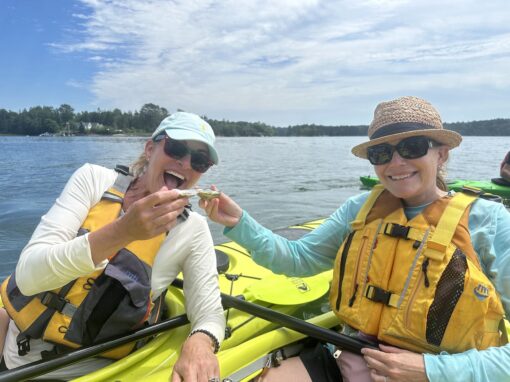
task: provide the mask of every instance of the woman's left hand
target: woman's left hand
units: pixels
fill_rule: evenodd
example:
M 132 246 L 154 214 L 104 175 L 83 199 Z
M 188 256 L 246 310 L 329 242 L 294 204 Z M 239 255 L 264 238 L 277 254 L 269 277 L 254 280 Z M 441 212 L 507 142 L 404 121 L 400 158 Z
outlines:
M 417 382 L 429 382 L 425 372 L 425 366 L 422 354 L 412 352 L 391 346 L 379 345 L 380 350 L 366 348 L 362 349 L 362 353 L 368 366 L 371 370 L 371 375 L 372 381 L 377 382 L 410 381 Z
M 203 333 L 197 332 L 188 338 L 183 345 L 180 357 L 174 366 L 170 381 L 173 382 L 206 382 L 211 379 L 220 377 L 218 361 L 213 351 L 213 345 L 209 336 Z

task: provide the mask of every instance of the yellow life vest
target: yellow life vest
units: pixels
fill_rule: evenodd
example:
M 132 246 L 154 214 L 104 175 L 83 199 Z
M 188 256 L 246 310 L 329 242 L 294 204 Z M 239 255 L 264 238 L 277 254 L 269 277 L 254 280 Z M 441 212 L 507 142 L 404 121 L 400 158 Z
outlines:
M 406 218 L 401 201 L 379 185 L 374 188 L 352 224 L 353 232 L 347 237 L 339 250 L 335 261 L 330 303 L 337 316 L 350 326 L 383 342 L 413 351 L 437 353 L 443 351 L 455 353 L 474 348 L 481 349 L 501 345 L 504 341 L 499 329 L 504 315 L 502 303 L 492 283 L 484 273 L 471 243 L 468 224 L 470 206 L 477 196 L 461 193 L 439 199 L 428 206 L 418 215 L 410 220 Z
M 0 290 L 5 308 L 20 330 L 21 334 L 18 338 L 18 353 L 23 356 L 29 350 L 29 338 L 39 338 L 65 348 L 75 348 L 99 342 L 134 330 L 146 324 L 157 321 L 160 316 L 163 297 L 152 303 L 151 288 L 151 274 L 155 257 L 166 235 L 164 233 L 151 239 L 134 241 L 109 258 L 109 262 L 105 268 L 74 280 L 58 289 L 31 296 L 24 296 L 17 287 L 15 273 L 2 283 Z M 115 184 L 103 194 L 101 201 L 91 208 L 88 215 L 79 231 L 78 235 L 97 230 L 118 218 L 121 212 L 124 194 L 133 178 L 125 173 L 119 173 Z M 130 353 L 136 344 L 130 343 L 101 355 L 115 360 Z

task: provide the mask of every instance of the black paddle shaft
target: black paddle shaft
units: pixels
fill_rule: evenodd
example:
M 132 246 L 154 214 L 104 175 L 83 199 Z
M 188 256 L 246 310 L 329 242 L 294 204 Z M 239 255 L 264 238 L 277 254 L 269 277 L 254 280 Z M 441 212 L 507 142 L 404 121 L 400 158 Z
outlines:
M 376 344 L 364 341 L 309 323 L 305 321 L 250 302 L 246 301 L 242 297 L 236 297 L 221 293 L 222 303 L 225 308 L 234 308 L 258 317 L 278 324 L 306 335 L 312 338 L 335 345 L 340 349 L 359 354 L 361 354 L 361 348 L 367 348 L 378 349 Z M 182 280 L 176 279 L 172 285 L 182 289 Z
M 131 334 L 90 346 L 81 348 L 64 354 L 59 355 L 52 359 L 38 361 L 6 371 L 0 373 L 0 382 L 17 382 L 26 380 L 52 371 L 62 367 L 67 366 L 90 357 L 95 356 L 119 346 L 145 338 L 167 330 L 176 328 L 184 325 L 189 322 L 187 316 L 183 314 L 139 330 Z
M 221 296 L 223 306 L 237 309 L 261 318 L 278 324 L 306 335 L 317 340 L 335 345 L 340 349 L 359 354 L 361 354 L 361 348 L 368 348 L 379 349 L 372 343 L 366 342 L 310 323 L 292 316 L 284 314 L 268 308 L 246 301 L 241 298 L 222 294 Z

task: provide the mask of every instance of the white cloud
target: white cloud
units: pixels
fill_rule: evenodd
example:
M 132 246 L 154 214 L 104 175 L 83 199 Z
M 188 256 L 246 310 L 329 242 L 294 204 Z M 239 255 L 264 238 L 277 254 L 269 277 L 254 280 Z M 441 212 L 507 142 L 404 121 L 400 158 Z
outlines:
M 282 125 L 304 122 L 329 123 L 367 123 L 375 102 L 401 95 L 416 94 L 447 103 L 439 109 L 470 111 L 475 119 L 508 115 L 508 111 L 480 109 L 480 102 L 463 96 L 461 101 L 473 104 L 462 108 L 445 95 L 459 92 L 502 97 L 509 85 L 510 47 L 509 4 L 504 0 L 481 2 L 473 0 L 439 1 L 371 0 L 356 1 L 284 0 L 146 0 L 81 0 L 91 13 L 76 15 L 76 21 L 84 28 L 75 44 L 56 43 L 52 45 L 68 53 L 85 53 L 100 66 L 91 81 L 97 104 L 104 108 L 139 109 L 145 102 L 153 102 L 172 110 L 180 108 L 219 118 L 259 120 Z M 461 115 L 452 114 L 452 118 L 460 119 Z

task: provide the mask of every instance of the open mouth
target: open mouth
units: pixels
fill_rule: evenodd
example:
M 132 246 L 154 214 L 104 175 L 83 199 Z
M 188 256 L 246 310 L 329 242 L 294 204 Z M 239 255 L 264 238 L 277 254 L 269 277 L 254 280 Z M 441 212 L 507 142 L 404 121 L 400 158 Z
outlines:
M 175 172 L 171 171 L 166 171 L 164 174 L 164 179 L 166 187 L 170 190 L 173 189 L 178 188 L 183 184 L 185 180 L 184 176 Z

